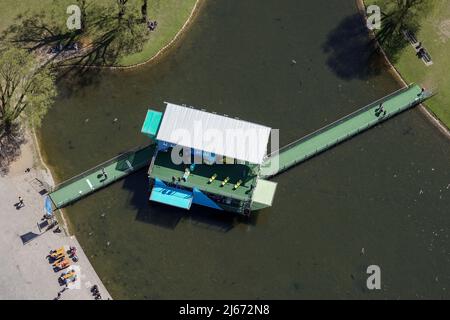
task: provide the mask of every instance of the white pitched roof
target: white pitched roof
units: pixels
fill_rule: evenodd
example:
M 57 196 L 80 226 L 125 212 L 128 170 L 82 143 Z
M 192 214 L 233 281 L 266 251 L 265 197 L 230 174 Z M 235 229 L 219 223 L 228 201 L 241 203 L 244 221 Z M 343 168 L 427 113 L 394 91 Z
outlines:
M 267 151 L 267 146 L 271 128 L 241 120 L 230 118 L 223 116 L 169 103 L 168 102 L 156 139 L 186 147 L 213 153 L 224 156 L 257 164 L 261 164 Z

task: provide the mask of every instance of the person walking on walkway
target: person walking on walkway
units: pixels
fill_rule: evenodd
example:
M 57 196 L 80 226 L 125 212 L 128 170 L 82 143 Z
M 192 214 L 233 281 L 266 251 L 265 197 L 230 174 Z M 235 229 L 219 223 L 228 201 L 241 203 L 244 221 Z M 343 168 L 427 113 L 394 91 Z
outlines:
M 25 206 L 23 198 L 20 196 L 19 195 L 19 200 L 18 207 L 21 208 Z
M 107 178 L 107 174 L 104 168 L 102 170 L 102 175 L 104 178 L 105 181 Z
M 381 113 L 385 112 L 384 108 L 383 103 L 381 103 L 378 108 L 375 109 L 375 114 L 378 118 L 381 114 Z

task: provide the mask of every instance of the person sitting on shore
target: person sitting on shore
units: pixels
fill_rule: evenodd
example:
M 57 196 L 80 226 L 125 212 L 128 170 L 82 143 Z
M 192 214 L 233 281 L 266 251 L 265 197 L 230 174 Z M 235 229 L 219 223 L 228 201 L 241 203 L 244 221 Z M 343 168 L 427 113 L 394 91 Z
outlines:
M 156 29 L 157 25 L 157 21 L 156 20 L 154 21 L 149 21 L 147 24 L 148 28 L 152 31 L 154 31 Z

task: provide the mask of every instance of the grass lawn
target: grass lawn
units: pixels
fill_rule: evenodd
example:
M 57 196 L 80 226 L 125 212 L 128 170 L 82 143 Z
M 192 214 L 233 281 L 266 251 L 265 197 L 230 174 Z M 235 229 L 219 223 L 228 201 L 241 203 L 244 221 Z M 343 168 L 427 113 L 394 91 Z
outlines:
M 433 60 L 433 65 L 428 67 L 420 60 L 416 57 L 414 49 L 410 44 L 400 53 L 399 58 L 394 64 L 407 82 L 415 82 L 427 88 L 434 88 L 438 90 L 438 95 L 425 103 L 428 107 L 446 126 L 450 128 L 450 1 L 446 0 L 425 0 L 432 3 L 430 12 L 423 15 L 420 22 L 421 28 L 416 37 L 429 52 Z M 365 0 L 365 5 L 375 4 L 379 5 L 382 10 L 391 0 Z
M 149 19 L 158 21 L 158 27 L 152 34 L 150 39 L 144 47 L 143 52 L 136 53 L 123 58 L 119 63 L 122 65 L 130 65 L 143 62 L 154 56 L 157 52 L 171 41 L 182 27 L 188 18 L 197 0 L 149 0 Z
M 146 61 L 156 54 L 159 50 L 171 41 L 187 20 L 197 0 L 148 0 L 148 14 L 149 20 L 158 20 L 158 27 L 151 34 L 149 41 L 145 44 L 142 52 L 123 57 L 118 64 L 124 66 L 136 64 Z M 15 21 L 20 14 L 39 12 L 51 4 L 56 3 L 56 8 L 60 7 L 61 9 L 56 15 L 61 17 L 61 24 L 65 24 L 67 18 L 66 9 L 70 4 L 77 3 L 72 0 L 23 0 L 19 1 L 15 0 L 0 0 L 0 33 Z M 105 4 L 109 3 L 113 6 L 116 6 L 116 1 L 106 0 L 90 0 L 100 4 Z M 140 7 L 141 0 L 130 0 L 131 5 Z

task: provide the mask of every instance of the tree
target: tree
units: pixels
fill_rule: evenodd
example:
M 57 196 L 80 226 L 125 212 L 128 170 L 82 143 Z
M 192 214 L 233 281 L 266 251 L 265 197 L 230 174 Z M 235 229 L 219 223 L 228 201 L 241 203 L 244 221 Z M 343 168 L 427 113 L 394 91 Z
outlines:
M 115 59 L 109 59 L 109 61 L 114 62 L 118 59 L 126 55 L 141 51 L 142 51 L 144 45 L 149 38 L 149 34 L 148 29 L 146 25 L 140 23 L 138 15 L 134 13 L 129 13 L 126 17 L 119 25 L 116 30 L 115 34 L 114 39 L 111 43 L 110 47 L 110 51 Z
M 87 5 L 86 0 L 77 0 L 77 2 L 81 12 L 81 28 L 80 33 L 83 33 L 85 30 L 86 32 L 86 25 Z
M 39 65 L 32 53 L 22 49 L 11 47 L 0 52 L 0 137 L 10 134 L 14 125 L 21 117 L 26 119 L 31 126 L 39 126 L 42 119 L 52 104 L 56 95 L 55 76 L 49 67 Z
M 402 33 L 403 30 L 408 30 L 412 32 L 417 32 L 420 27 L 419 19 L 428 12 L 427 7 L 429 3 L 425 0 L 397 0 L 389 3 L 382 12 L 381 26 L 381 30 L 376 34 L 376 38 L 394 61 L 397 55 L 407 44 Z
M 142 19 L 144 23 L 147 23 L 148 19 L 148 0 L 143 0 L 143 5 L 142 3 L 141 9 Z
M 122 0 L 119 5 L 128 6 L 126 10 L 119 6 L 121 14 L 120 17 L 116 14 L 116 8 L 109 6 L 100 5 L 92 6 L 88 12 L 86 23 L 87 29 L 95 30 L 92 35 L 91 40 L 91 46 L 84 51 L 82 55 L 76 56 L 72 59 L 66 61 L 67 65 L 74 64 L 79 66 L 104 65 L 114 65 L 118 60 L 124 56 L 138 52 L 142 50 L 150 35 L 147 25 L 142 22 L 136 2 L 128 4 Z
M 122 19 L 125 14 L 126 10 L 126 5 L 128 1 L 129 0 L 117 0 L 117 3 L 119 7 L 118 18 L 119 22 Z

